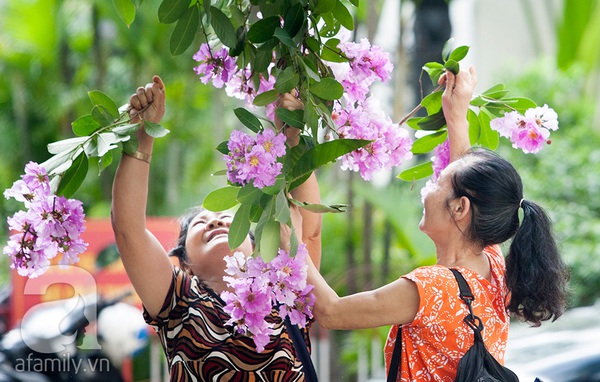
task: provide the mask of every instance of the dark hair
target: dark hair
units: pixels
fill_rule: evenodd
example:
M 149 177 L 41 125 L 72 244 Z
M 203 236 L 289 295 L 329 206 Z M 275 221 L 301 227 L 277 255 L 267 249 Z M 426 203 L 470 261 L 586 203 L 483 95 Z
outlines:
M 199 214 L 205 210 L 202 206 L 195 206 L 186 211 L 186 213 L 180 217 L 179 216 L 178 222 L 180 229 L 176 245 L 169 253 L 169 256 L 173 256 L 178 258 L 183 269 L 187 268 L 186 264 L 188 259 L 187 253 L 185 248 L 189 226 L 193 219 Z M 253 244 L 254 242 L 254 235 L 252 231 L 248 233 Z
M 521 178 L 511 163 L 488 150 L 475 150 L 468 153 L 462 158 L 464 165 L 457 167 L 452 176 L 452 183 L 455 196 L 469 198 L 472 208 L 472 222 L 465 235 L 471 240 L 483 246 L 499 244 L 513 238 L 506 260 L 506 282 L 511 297 L 507 308 L 518 317 L 538 327 L 543 320 L 556 319 L 565 311 L 567 303 L 568 270 L 560 255 L 552 230 L 552 224 L 546 212 L 536 203 L 523 199 L 523 190 Z M 519 207 L 523 207 L 523 221 L 519 224 Z

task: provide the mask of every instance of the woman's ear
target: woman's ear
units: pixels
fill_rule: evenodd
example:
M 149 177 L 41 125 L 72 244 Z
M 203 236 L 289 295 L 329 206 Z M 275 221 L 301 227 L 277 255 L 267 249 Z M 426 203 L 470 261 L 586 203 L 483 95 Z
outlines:
M 451 202 L 451 209 L 453 217 L 455 221 L 460 221 L 466 218 L 471 216 L 471 204 L 469 198 L 463 195 L 462 197 L 455 199 Z

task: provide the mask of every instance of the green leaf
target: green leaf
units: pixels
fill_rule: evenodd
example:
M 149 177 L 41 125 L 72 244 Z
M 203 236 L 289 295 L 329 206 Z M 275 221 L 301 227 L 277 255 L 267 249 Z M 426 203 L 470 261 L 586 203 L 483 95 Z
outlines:
M 423 118 L 417 122 L 420 129 L 430 131 L 436 131 L 442 129 L 446 125 L 446 121 L 442 109 L 436 113 Z
M 276 90 L 280 93 L 286 93 L 292 90 L 298 85 L 299 81 L 299 76 L 292 66 L 288 66 L 278 75 L 274 86 Z
M 274 219 L 279 222 L 283 224 L 287 224 L 291 223 L 290 218 L 291 215 L 288 201 L 283 190 L 278 193 L 275 200 L 275 204 Z
M 424 178 L 433 174 L 433 169 L 431 160 L 430 162 L 423 163 L 410 168 L 403 171 L 397 177 L 408 182 L 412 182 L 416 180 Z
M 237 195 L 237 199 L 240 203 L 245 204 L 258 204 L 263 194 L 261 190 L 251 185 L 246 185 L 240 188 Z
M 284 29 L 292 38 L 296 36 L 301 29 L 306 19 L 306 14 L 300 2 L 296 4 L 289 8 L 286 13 L 284 17 Z
M 442 143 L 447 139 L 448 133 L 445 129 L 444 131 L 439 131 L 435 133 L 426 135 L 416 140 L 413 144 L 411 151 L 415 154 L 424 154 L 429 152 L 433 150 L 437 146 Z
M 131 0 L 113 0 L 113 4 L 117 11 L 117 13 L 121 19 L 121 20 L 127 25 L 128 29 L 133 22 L 135 18 L 136 9 L 134 5 Z
M 235 116 L 240 120 L 240 122 L 254 132 L 257 133 L 263 130 L 262 124 L 261 124 L 259 119 L 252 113 L 242 107 L 234 109 Z
M 524 114 L 526 110 L 537 107 L 536 103 L 530 99 L 522 97 L 516 97 L 512 98 L 506 98 L 502 100 L 503 103 L 517 110 L 519 113 Z
M 469 136 L 470 144 L 475 145 L 479 139 L 480 133 L 480 127 L 478 115 L 472 110 L 470 108 L 467 113 L 467 120 L 469 124 Z
M 264 193 L 262 194 L 271 195 L 275 195 L 279 193 L 285 186 L 285 179 L 281 175 L 276 178 L 275 183 L 274 185 L 264 187 L 260 190 Z
M 480 111 L 479 116 L 480 132 L 479 143 L 483 146 L 493 150 L 497 149 L 499 142 L 499 133 L 491 129 L 490 125 L 491 117 L 489 113 L 485 108 L 481 108 Z
M 173 0 L 163 0 L 159 7 L 158 12 L 158 18 L 160 23 L 169 24 L 173 23 L 180 19 L 189 7 L 189 1 Z
M 161 126 L 160 124 L 148 121 L 144 121 L 144 129 L 147 134 L 154 138 L 160 138 L 166 136 L 170 131 L 167 129 Z
M 241 204 L 239 208 L 236 212 L 234 216 L 233 220 L 230 226 L 228 234 L 228 240 L 229 248 L 233 250 L 239 247 L 244 241 L 248 235 L 251 226 L 250 221 L 250 211 L 252 206 L 249 204 Z
M 421 102 L 421 106 L 425 107 L 429 116 L 440 111 L 442 107 L 442 97 L 443 91 L 438 91 L 430 94 L 425 97 Z
M 491 98 L 495 98 L 492 95 L 496 93 L 501 92 L 505 90 L 505 88 L 504 84 L 500 83 L 498 83 L 493 86 L 482 93 L 482 95 L 487 96 Z
M 239 187 L 225 186 L 227 187 L 220 188 L 209 193 L 205 198 L 201 206 L 210 211 L 217 212 L 228 210 L 238 204 L 238 202 L 236 198 L 239 191 Z
M 352 151 L 365 146 L 372 141 L 366 140 L 343 139 L 336 139 L 336 140 L 325 142 L 315 146 L 305 152 L 300 158 L 296 164 L 291 170 L 289 178 L 292 180 L 299 178 L 304 175 L 312 172 L 323 165 L 334 161 L 338 158 Z
M 310 5 L 316 4 L 313 9 L 313 13 L 316 15 L 331 12 L 336 5 L 337 0 L 319 0 L 311 2 L 310 1 Z
M 80 136 L 88 136 L 101 127 L 99 123 L 95 121 L 91 114 L 80 117 L 72 122 L 72 130 L 75 135 Z
M 91 114 L 93 119 L 102 127 L 111 125 L 114 121 L 113 117 L 110 113 L 104 106 L 100 105 L 97 105 L 93 107 Z
M 98 175 L 100 175 L 102 171 L 108 167 L 112 163 L 113 159 L 113 153 L 111 150 L 101 157 L 98 163 Z
M 332 62 L 348 62 L 347 58 L 343 55 L 338 47 L 340 40 L 336 38 L 331 38 L 325 43 L 322 50 L 321 57 L 324 60 Z
M 130 136 L 138 131 L 140 127 L 140 123 L 136 123 L 134 124 L 126 124 L 118 126 L 112 129 L 113 133 L 120 135 L 126 136 Z
M 348 205 L 342 204 L 327 205 L 319 204 L 313 204 L 292 199 L 291 202 L 297 206 L 311 212 L 320 213 L 341 213 L 346 212 Z
M 430 62 L 425 64 L 422 68 L 425 72 L 427 72 L 433 85 L 437 85 L 439 79 L 444 72 L 444 67 L 442 64 L 435 62 Z
M 301 65 L 304 69 L 304 73 L 306 77 L 318 82 L 318 80 L 319 82 L 321 77 L 317 74 L 318 70 L 310 60 L 309 57 L 305 57 L 297 59 L 300 67 Z
M 279 247 L 280 243 L 280 223 L 274 220 L 267 220 L 264 225 L 260 237 L 260 256 L 265 262 L 269 262 L 276 257 Z
M 304 126 L 304 110 L 290 110 L 283 108 L 277 108 L 275 111 L 276 115 L 285 123 L 292 127 L 303 128 Z
M 445 63 L 449 58 L 450 54 L 452 51 L 452 47 L 454 43 L 454 39 L 453 37 L 449 39 L 445 42 L 445 43 L 442 50 L 442 59 Z
M 110 97 L 105 94 L 101 92 L 96 90 L 97 91 L 88 91 L 88 95 L 91 101 L 94 106 L 102 106 L 109 112 L 113 119 L 119 118 L 119 113 L 118 108 L 116 104 Z
M 265 106 L 270 104 L 276 101 L 279 94 L 278 90 L 272 90 L 268 91 L 258 94 L 255 98 L 253 102 L 254 106 Z
M 228 145 L 228 141 L 223 141 L 225 142 L 221 142 L 215 149 L 223 154 L 227 155 L 229 152 Z
M 220 41 L 227 47 L 232 48 L 236 46 L 237 42 L 236 32 L 234 27 L 229 18 L 219 9 L 211 5 L 210 9 L 212 20 L 211 24 Z
M 84 142 L 90 138 L 88 137 L 74 137 L 76 138 L 71 138 L 51 143 L 47 145 L 47 149 L 50 154 L 59 154 L 65 152 L 70 152 L 74 150 L 79 146 L 83 145 Z
M 273 49 L 264 49 L 261 46 L 258 50 L 251 64 L 254 71 L 260 73 L 266 71 L 269 65 L 273 59 Z
M 310 92 L 315 95 L 325 100 L 336 100 L 341 98 L 343 94 L 344 90 L 342 85 L 337 81 L 333 78 L 329 77 L 325 77 L 319 82 L 314 82 L 310 81 Z
M 97 269 L 103 269 L 116 262 L 120 260 L 120 254 L 115 243 L 109 245 L 103 249 L 101 251 L 96 258 L 95 265 Z
M 354 21 L 353 17 L 349 11 L 343 3 L 339 0 L 338 0 L 332 12 L 337 21 L 348 30 L 354 30 Z
M 246 21 L 246 16 L 242 11 L 237 5 L 231 4 L 228 8 L 231 14 L 232 25 L 236 28 L 237 28 L 244 25 Z M 206 0 L 205 3 L 207 2 Z
M 469 46 L 460 46 L 455 49 L 450 53 L 449 60 L 459 61 L 463 59 L 467 54 L 469 50 Z
M 421 130 L 420 126 L 417 124 L 425 117 L 410 117 L 406 122 L 406 124 L 410 127 L 415 130 Z
M 280 19 L 276 16 L 272 16 L 256 21 L 250 28 L 247 34 L 247 38 L 254 43 L 262 43 L 267 41 L 273 37 L 275 30 L 280 24 Z
M 318 131 L 319 123 L 319 116 L 315 107 L 309 102 L 305 105 L 304 116 L 304 122 L 307 127 L 313 132 Z
M 69 199 L 79 188 L 83 182 L 88 172 L 88 159 L 85 153 L 80 153 L 73 161 L 71 165 L 61 178 L 61 180 L 57 190 L 57 195 L 61 195 Z
M 104 156 L 107 152 L 118 147 L 115 143 L 119 142 L 118 141 L 114 133 L 110 132 L 106 133 L 102 133 L 94 137 L 96 141 L 97 147 L 97 156 L 100 157 Z
M 444 68 L 456 75 L 457 74 L 459 73 L 460 69 L 459 63 L 457 61 L 453 60 L 449 60 L 444 64 Z
M 176 24 L 171 36 L 170 43 L 170 50 L 172 55 L 175 56 L 181 54 L 186 51 L 189 46 L 191 45 L 195 38 L 199 22 L 199 11 L 197 6 L 192 6 L 186 10 L 186 11 Z M 235 38 L 235 30 L 233 35 Z
M 277 28 L 276 28 L 274 32 L 274 36 L 285 45 L 292 48 L 296 48 L 297 46 L 290 35 L 289 36 L 288 32 L 283 29 L 279 27 Z

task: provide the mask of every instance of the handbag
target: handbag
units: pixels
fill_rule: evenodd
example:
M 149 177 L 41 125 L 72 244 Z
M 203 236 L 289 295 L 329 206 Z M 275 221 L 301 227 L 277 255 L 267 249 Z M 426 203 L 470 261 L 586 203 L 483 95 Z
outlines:
M 457 372 L 454 382 L 519 382 L 518 378 L 514 372 L 500 364 L 488 351 L 482 338 L 483 324 L 480 318 L 473 314 L 472 303 L 474 296 L 467 282 L 459 271 L 455 269 L 450 269 L 457 281 L 460 291 L 460 298 L 468 305 L 469 312 L 463 321 L 474 331 L 474 342 L 472 346 L 459 361 Z M 402 337 L 401 329 L 400 327 L 394 348 L 390 368 L 386 382 L 396 382 L 397 374 L 400 369 L 400 363 L 399 365 Z

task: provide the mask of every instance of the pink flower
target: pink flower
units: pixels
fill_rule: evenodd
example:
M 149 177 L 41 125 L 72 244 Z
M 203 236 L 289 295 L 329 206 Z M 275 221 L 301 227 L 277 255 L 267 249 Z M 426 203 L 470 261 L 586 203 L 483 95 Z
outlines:
M 11 268 L 16 270 L 21 276 L 36 277 L 43 273 L 49 265 L 49 259 L 56 257 L 58 253 L 62 253 L 62 257 L 59 261 L 59 265 L 68 265 L 77 262 L 79 254 L 86 250 L 87 244 L 79 237 L 85 229 L 85 217 L 81 201 L 53 195 L 50 190 L 49 180 L 45 169 L 31 161 L 25 168 L 25 175 L 21 176 L 22 180 L 15 182 L 11 189 L 6 190 L 4 194 L 7 198 L 12 197 L 24 203 L 28 211 L 19 211 L 7 219 L 9 228 L 18 233 L 11 235 L 3 253 L 11 257 Z
M 440 173 L 449 165 L 450 161 L 450 153 L 449 140 L 447 140 L 440 144 L 434 148 L 434 155 L 432 158 L 432 165 L 434 173 L 432 178 L 435 182 L 439 177 Z
M 229 153 L 222 158 L 226 161 L 228 172 L 228 179 L 234 183 L 244 185 L 253 181 L 253 185 L 258 188 L 262 188 L 273 185 L 277 177 L 281 172 L 283 165 L 276 160 L 286 154 L 285 143 L 286 137 L 282 134 L 276 134 L 271 130 L 266 130 L 257 134 L 256 139 L 238 130 L 234 130 L 231 134 L 228 144 Z
M 549 142 L 550 130 L 558 130 L 558 124 L 557 115 L 554 110 L 546 105 L 532 109 L 528 109 L 523 116 L 514 111 L 506 113 L 503 117 L 497 118 L 490 122 L 490 127 L 494 130 L 498 131 L 501 136 L 506 137 L 510 139 L 514 148 L 522 149 L 526 153 L 536 153 L 540 151 L 545 143 Z
M 246 258 L 241 252 L 225 258 L 227 265 L 226 272 L 229 276 L 223 277 L 227 284 L 233 291 L 225 291 L 220 295 L 226 304 L 224 309 L 231 317 L 226 323 L 235 327 L 238 332 L 250 336 L 253 340 L 258 351 L 262 352 L 269 342 L 273 324 L 268 323 L 265 318 L 271 314 L 273 309 L 278 309 L 280 320 L 290 316 L 290 322 L 304 327 L 312 316 L 312 308 L 315 299 L 312 293 L 313 286 L 306 284 L 307 270 L 306 260 L 307 252 L 306 247 L 303 243 L 298 248 L 296 256 L 292 258 L 287 251 L 279 250 L 278 255 L 269 263 L 264 263 L 261 258 Z
M 237 66 L 234 59 L 228 55 L 228 50 L 223 48 L 213 54 L 208 43 L 203 43 L 197 53 L 193 55 L 193 59 L 201 63 L 193 69 L 199 75 L 202 83 L 207 84 L 210 80 L 216 88 L 222 88 L 225 83 L 229 81 L 237 70 Z

